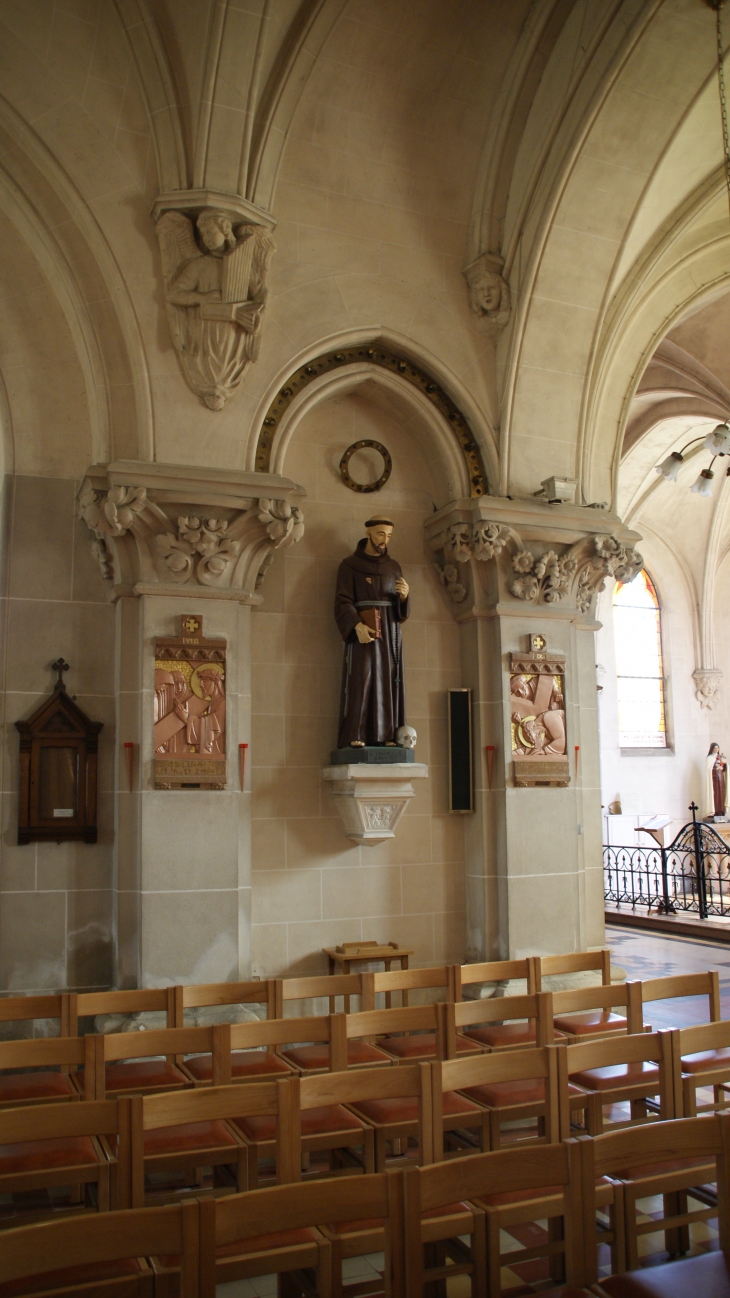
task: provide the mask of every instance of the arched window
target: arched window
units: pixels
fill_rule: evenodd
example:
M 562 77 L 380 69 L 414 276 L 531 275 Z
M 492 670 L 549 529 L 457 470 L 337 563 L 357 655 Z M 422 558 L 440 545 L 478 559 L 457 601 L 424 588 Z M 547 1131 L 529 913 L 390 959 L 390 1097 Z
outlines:
M 619 742 L 621 748 L 667 748 L 660 606 L 654 585 L 646 570 L 642 570 L 630 583 L 616 583 L 613 600 L 613 614 L 618 696 Z

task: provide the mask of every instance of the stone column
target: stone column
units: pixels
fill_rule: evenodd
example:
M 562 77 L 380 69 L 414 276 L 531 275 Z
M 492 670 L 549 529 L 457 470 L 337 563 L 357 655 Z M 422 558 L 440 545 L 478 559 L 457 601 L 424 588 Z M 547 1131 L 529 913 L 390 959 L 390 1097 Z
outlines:
M 467 959 L 473 961 L 577 950 L 602 944 L 604 936 L 598 721 L 594 645 L 594 601 L 606 580 L 632 578 L 643 564 L 633 544 L 640 539 L 610 513 L 573 505 L 486 497 L 456 502 L 434 514 L 425 524 L 426 541 L 461 628 L 464 684 L 473 690 L 475 813 L 467 818 Z M 554 749 L 532 767 L 514 753 L 510 671 L 550 670 L 564 667 L 566 752 L 558 754 L 536 706 L 534 723 L 523 712 L 524 722 L 539 748 Z M 514 742 L 523 752 L 530 742 L 523 729 Z M 492 748 L 492 780 L 489 788 L 487 748 Z M 519 659 L 534 654 L 520 669 Z
M 249 975 L 251 873 L 249 776 L 241 790 L 238 744 L 250 742 L 250 607 L 262 601 L 257 591 L 276 549 L 296 542 L 302 536 L 301 488 L 282 476 L 119 461 L 90 469 L 79 494 L 78 510 L 93 532 L 92 545 L 116 609 L 117 752 L 115 877 L 118 987 L 244 979 Z M 182 621 L 188 615 L 201 620 L 204 640 L 225 641 L 225 776 L 220 779 L 220 763 L 208 788 L 165 788 L 155 765 L 153 729 L 155 640 L 181 636 Z M 126 758 L 132 752 L 131 792 Z

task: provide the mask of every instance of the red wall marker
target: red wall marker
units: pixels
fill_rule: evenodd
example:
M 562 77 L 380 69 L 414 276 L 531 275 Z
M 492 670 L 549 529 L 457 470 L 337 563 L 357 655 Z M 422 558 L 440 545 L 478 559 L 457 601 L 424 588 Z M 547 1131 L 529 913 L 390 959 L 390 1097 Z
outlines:
M 125 741 L 124 746 L 125 756 L 128 778 L 128 784 L 130 795 L 133 791 L 133 772 L 134 750 L 134 743 Z
M 246 752 L 248 748 L 248 743 L 239 743 L 240 785 L 242 792 L 245 786 L 245 772 Z
M 491 791 L 492 784 L 495 749 L 495 745 L 486 745 L 487 761 L 487 766 L 488 786 Z

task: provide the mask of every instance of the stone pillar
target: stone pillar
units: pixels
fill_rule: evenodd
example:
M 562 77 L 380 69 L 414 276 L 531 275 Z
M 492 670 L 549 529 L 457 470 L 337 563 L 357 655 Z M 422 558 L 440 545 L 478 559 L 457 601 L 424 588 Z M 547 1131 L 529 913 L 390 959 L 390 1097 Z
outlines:
M 249 776 L 243 791 L 240 784 L 239 743 L 250 743 L 250 607 L 262 601 L 258 589 L 275 550 L 302 537 L 301 487 L 276 475 L 121 462 L 91 469 L 79 493 L 79 512 L 93 532 L 92 545 L 116 608 L 117 753 L 115 879 L 118 987 L 244 979 L 250 974 L 250 915 L 251 877 Z M 208 781 L 210 787 L 166 788 L 155 767 L 154 722 L 154 668 L 156 639 L 181 637 L 181 623 L 189 615 L 201 620 L 204 640 L 225 641 L 225 778 Z M 131 792 L 127 766 L 125 744 L 133 744 Z
M 463 684 L 473 689 L 475 814 L 466 818 L 467 959 L 473 961 L 577 950 L 602 944 L 604 936 L 598 721 L 594 647 L 594 601 L 605 580 L 631 578 L 643 564 L 633 544 L 640 539 L 610 513 L 573 505 L 486 497 L 453 503 L 434 514 L 425 524 L 426 540 L 462 631 Z M 514 730 L 512 691 L 510 674 L 529 653 L 526 675 L 551 666 L 564 668 L 565 752 L 550 734 L 553 718 L 543 725 L 536 705 L 534 721 L 522 706 L 523 732 Z M 534 772 L 523 756 L 534 751 L 537 744 Z M 492 749 L 492 780 L 489 788 L 488 748 Z M 560 706 L 556 692 L 551 707 Z

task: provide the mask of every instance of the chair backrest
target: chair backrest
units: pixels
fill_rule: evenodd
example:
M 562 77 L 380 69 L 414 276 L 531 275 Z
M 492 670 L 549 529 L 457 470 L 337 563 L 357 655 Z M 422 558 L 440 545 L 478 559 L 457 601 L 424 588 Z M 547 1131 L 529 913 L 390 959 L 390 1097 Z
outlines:
M 435 1062 L 431 1065 L 434 1162 L 443 1158 L 443 1096 L 445 1092 L 460 1091 L 479 1086 L 529 1080 L 545 1080 L 545 1139 L 548 1144 L 560 1139 L 558 1112 L 558 1050 L 554 1045 L 524 1049 L 504 1050 Z
M 369 980 L 366 980 L 366 988 L 363 987 L 363 974 L 321 975 L 308 977 L 274 980 L 274 997 L 275 1013 L 270 1017 L 283 1018 L 287 1003 L 325 998 L 334 999 L 355 996 L 360 997 L 360 1009 L 373 1008 L 368 996 Z
M 177 1019 L 174 1026 L 184 1026 L 184 1011 L 188 1009 L 247 1004 L 263 1004 L 266 1018 L 280 1017 L 276 1014 L 275 991 L 275 981 L 271 979 L 232 983 L 224 983 L 201 985 L 184 985 L 175 987 Z
M 464 1200 L 478 1199 L 491 1195 L 522 1191 L 538 1191 L 557 1186 L 565 1186 L 565 1242 L 568 1277 L 573 1283 L 582 1283 L 583 1257 L 580 1150 L 578 1141 L 571 1139 L 558 1144 L 531 1146 L 527 1149 L 505 1149 L 408 1169 L 404 1178 L 404 1225 L 408 1298 L 421 1298 L 423 1291 L 423 1249 L 421 1241 L 421 1221 L 424 1214 Z
M 345 1032 L 347 1040 L 414 1032 L 434 1032 L 436 1036 L 436 1056 L 441 1058 L 445 1047 L 443 1034 L 442 1017 L 439 1005 L 430 1005 L 367 1011 L 345 1016 Z
M 716 1179 L 718 1196 L 719 1247 L 724 1250 L 730 1249 L 730 1214 L 728 1192 L 730 1173 L 730 1115 L 720 1114 L 631 1127 L 593 1137 L 580 1137 L 582 1194 L 583 1232 L 586 1248 L 586 1283 L 597 1281 L 597 1253 L 595 1244 L 596 1194 L 596 1178 L 618 1176 L 631 1178 L 631 1169 L 650 1163 L 653 1175 L 659 1173 L 659 1164 L 667 1162 L 669 1171 L 675 1162 L 701 1158 L 714 1158 L 716 1162 Z
M 29 1022 L 33 1020 L 59 1019 L 59 1032 L 61 1036 L 76 1035 L 76 1030 L 71 1023 L 70 996 L 69 992 L 49 995 L 40 995 L 0 997 L 0 1024 L 14 1022 Z
M 330 1071 L 337 1071 L 347 1068 L 347 1052 L 345 1034 L 345 1014 L 335 1014 L 324 1016 L 265 1020 L 258 1023 L 235 1024 L 230 1026 L 230 1049 L 243 1050 L 264 1047 L 279 1052 L 283 1046 L 302 1043 L 328 1042 L 330 1046 Z
M 281 1184 L 299 1180 L 300 1168 L 295 1159 L 296 1144 L 295 1097 L 288 1078 L 239 1085 L 208 1087 L 129 1098 L 131 1133 L 131 1165 L 130 1174 L 132 1207 L 144 1206 L 144 1132 L 167 1127 L 252 1116 L 273 1116 L 277 1118 L 276 1149 L 277 1178 Z M 65 1107 L 86 1108 L 82 1105 Z
M 337 1225 L 364 1219 L 375 1219 L 384 1221 L 386 1265 L 385 1292 L 392 1298 L 403 1298 L 402 1197 L 402 1172 L 389 1171 L 383 1173 L 308 1182 L 304 1184 L 275 1186 L 216 1199 L 205 1199 L 201 1203 L 201 1298 L 214 1298 L 216 1250 L 236 1242 L 262 1236 L 274 1236 L 278 1232 L 325 1225 Z M 275 1251 L 275 1241 L 271 1240 L 271 1250 Z
M 119 1100 L 91 1100 L 73 1104 L 54 1103 L 0 1110 L 0 1146 L 42 1140 L 73 1138 L 83 1136 L 116 1136 L 118 1140 L 117 1154 L 119 1167 L 118 1184 L 118 1202 L 122 1208 L 130 1205 L 130 1100 L 126 1097 Z
M 442 967 L 398 970 L 375 973 L 370 972 L 363 975 L 364 979 L 371 989 L 366 995 L 372 995 L 372 1009 L 376 1006 L 374 997 L 381 993 L 388 995 L 397 992 L 401 994 L 401 1007 L 408 1006 L 408 994 L 412 991 L 426 991 L 436 989 L 443 993 L 436 998 L 439 1002 L 453 999 L 453 966 L 443 966 Z
M 27 1040 L 0 1042 L 0 1071 L 42 1068 L 58 1068 L 67 1071 L 84 1068 L 84 1098 L 90 1100 L 96 1098 L 95 1081 L 95 1038 L 89 1036 L 81 1037 L 36 1038 Z
M 730 1020 L 708 1023 L 681 1029 L 675 1029 L 669 1032 L 671 1044 L 674 1094 L 674 1112 L 677 1117 L 683 1116 L 684 1108 L 684 1101 L 682 1089 L 682 1058 L 699 1052 L 721 1050 L 730 1048 Z M 730 1058 L 722 1061 L 718 1059 L 718 1068 L 723 1063 L 730 1065 Z M 702 1079 L 702 1074 L 698 1074 L 698 1080 Z
M 656 1062 L 659 1067 L 660 1118 L 664 1121 L 672 1119 L 675 1113 L 671 1033 L 664 1031 L 655 1033 L 619 1034 L 608 1038 L 557 1046 L 558 1070 L 558 1088 L 561 1136 L 567 1138 L 570 1133 L 570 1077 L 586 1070 L 643 1062 Z M 618 1078 L 616 1085 L 620 1087 L 624 1079 Z
M 551 1044 L 554 1038 L 553 1018 L 548 993 L 519 996 L 496 997 L 443 1004 L 442 1011 L 444 1026 L 446 1058 L 453 1059 L 457 1053 L 456 1034 L 460 1029 L 491 1024 L 524 1020 L 535 1023 L 536 1045 L 541 1046 Z
M 495 961 L 454 966 L 452 974 L 454 995 L 453 999 L 460 1002 L 463 998 L 463 988 L 477 984 L 501 982 L 525 979 L 527 983 L 527 994 L 535 993 L 536 988 L 535 957 L 528 957 L 520 960 Z
M 611 983 L 610 950 L 604 949 L 599 951 L 581 952 L 550 956 L 534 956 L 534 967 L 536 983 L 535 991 L 542 991 L 542 978 L 548 976 L 562 975 L 595 970 L 601 973 L 602 984 L 606 986 Z
M 168 1028 L 176 1026 L 175 988 L 171 987 L 156 989 L 135 989 L 115 991 L 84 993 L 69 993 L 69 1013 L 71 1034 L 76 1035 L 78 1031 L 78 1021 L 79 1017 L 118 1014 L 132 1014 L 148 1012 L 165 1012 Z
M 231 1025 L 222 1024 L 206 1028 L 179 1028 L 111 1034 L 98 1034 L 92 1038 L 95 1048 L 95 1096 L 102 1099 L 106 1092 L 105 1066 L 108 1062 L 164 1056 L 171 1059 L 189 1054 L 211 1053 L 213 1064 L 213 1085 L 227 1085 L 231 1079 L 231 1047 L 230 1043 Z
M 554 992 L 541 993 L 551 998 L 551 1015 L 555 1017 L 592 1010 L 602 1010 L 609 1011 L 618 1006 L 626 1009 L 627 1015 L 628 1030 L 640 1031 L 640 984 L 636 982 L 627 982 L 621 984 L 605 985 Z
M 0 1275 L 7 1284 L 69 1267 L 144 1256 L 181 1255 L 180 1298 L 197 1298 L 199 1291 L 199 1207 L 197 1201 L 191 1200 L 180 1205 L 89 1214 L 56 1221 L 47 1221 L 0 1232 Z
M 706 995 L 708 999 L 708 1017 L 710 1022 L 720 1021 L 722 1017 L 720 1000 L 719 977 L 716 970 L 701 973 L 664 977 L 642 981 L 639 985 L 641 993 L 641 1008 L 646 1003 L 692 996 Z
M 404 1065 L 397 1068 L 354 1069 L 344 1073 L 329 1073 L 293 1078 L 291 1082 L 297 1116 L 309 1109 L 335 1105 L 356 1104 L 364 1101 L 400 1098 L 418 1098 L 420 1161 L 431 1162 L 433 1157 L 432 1130 L 433 1126 L 431 1108 L 432 1100 L 430 1064 L 426 1063 Z

